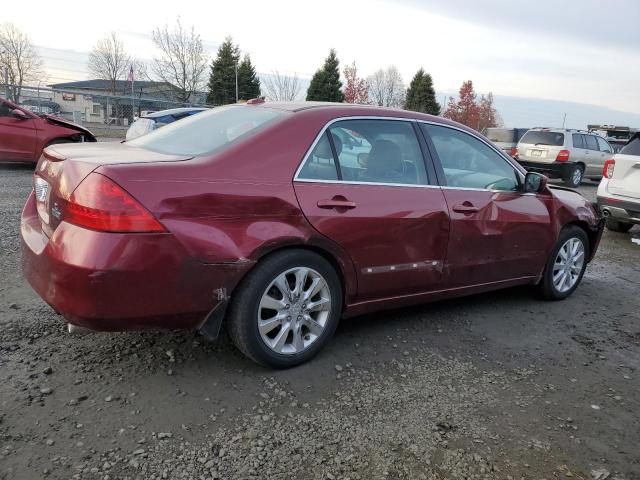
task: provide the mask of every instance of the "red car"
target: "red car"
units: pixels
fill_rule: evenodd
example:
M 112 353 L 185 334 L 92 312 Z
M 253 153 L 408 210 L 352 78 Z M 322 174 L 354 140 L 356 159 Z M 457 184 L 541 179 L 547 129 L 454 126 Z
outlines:
M 219 107 L 128 142 L 49 147 L 36 166 L 33 189 L 22 214 L 23 273 L 41 297 L 68 320 L 71 329 L 120 330 L 155 328 L 197 329 L 215 338 L 223 321 L 237 347 L 256 362 L 277 367 L 293 366 L 312 357 L 327 343 L 342 317 L 524 284 L 537 285 L 548 299 L 564 299 L 575 290 L 599 243 L 603 224 L 592 204 L 575 191 L 547 186 L 545 176 L 527 172 L 475 131 L 442 118 L 405 111 L 338 104 L 293 103 L 275 104 L 253 101 L 248 104 Z
M 44 148 L 53 144 L 87 142 L 96 142 L 95 138 L 91 132 L 83 127 L 51 115 L 40 116 L 5 99 L 0 98 L 0 161 L 23 162 L 30 162 L 35 163 L 40 157 Z

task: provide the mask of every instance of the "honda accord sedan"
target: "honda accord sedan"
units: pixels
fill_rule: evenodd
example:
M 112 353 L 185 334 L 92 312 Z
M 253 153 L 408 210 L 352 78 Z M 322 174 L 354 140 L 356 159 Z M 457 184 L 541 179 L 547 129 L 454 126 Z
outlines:
M 68 321 L 70 330 L 195 329 L 215 339 L 223 323 L 237 347 L 252 360 L 273 367 L 289 367 L 310 359 L 328 343 L 340 319 L 371 312 L 520 285 L 535 285 L 546 299 L 563 300 L 576 289 L 597 248 L 604 227 L 593 205 L 573 190 L 548 186 L 544 176 L 526 171 L 477 132 L 442 118 L 411 112 L 366 106 L 314 103 L 267 103 L 256 99 L 245 104 L 215 108 L 125 143 L 104 143 L 47 147 L 39 161 L 33 179 L 34 189 L 23 208 L 21 231 L 24 274 L 37 293 Z

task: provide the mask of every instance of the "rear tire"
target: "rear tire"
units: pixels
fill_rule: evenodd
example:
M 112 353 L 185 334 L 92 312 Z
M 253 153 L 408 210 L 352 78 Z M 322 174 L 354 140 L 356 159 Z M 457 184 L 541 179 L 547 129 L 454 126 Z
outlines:
M 616 232 L 627 233 L 633 226 L 633 224 L 621 222 L 608 217 L 605 224 L 608 230 Z
M 329 262 L 319 255 L 301 248 L 277 252 L 260 261 L 241 283 L 233 294 L 233 298 L 227 317 L 229 334 L 236 347 L 249 358 L 265 366 L 277 368 L 289 368 L 307 361 L 317 354 L 330 340 L 339 322 L 342 311 L 342 286 L 338 275 Z
M 577 188 L 581 184 L 584 172 L 584 168 L 576 163 L 569 171 L 566 177 L 563 179 L 566 184 L 572 188 Z
M 551 300 L 561 300 L 570 296 L 580 283 L 586 269 L 589 252 L 589 240 L 584 230 L 574 225 L 570 225 L 562 230 L 556 243 L 548 259 L 539 287 L 544 298 Z

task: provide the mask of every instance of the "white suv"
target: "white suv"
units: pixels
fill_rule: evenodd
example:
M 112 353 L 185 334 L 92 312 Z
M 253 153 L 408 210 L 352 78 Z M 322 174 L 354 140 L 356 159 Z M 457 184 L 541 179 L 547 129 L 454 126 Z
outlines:
M 593 180 L 600 180 L 605 162 L 613 157 L 613 149 L 606 140 L 599 135 L 580 130 L 566 129 L 535 128 L 528 131 L 519 142 L 517 148 L 517 161 L 528 170 L 542 173 L 552 178 L 561 178 L 571 187 L 578 187 L 584 177 Z
M 636 224 L 640 224 L 640 133 L 636 133 L 614 158 L 606 162 L 603 178 L 598 188 L 597 195 L 598 205 L 606 219 L 606 225 L 608 229 L 620 232 L 627 232 Z

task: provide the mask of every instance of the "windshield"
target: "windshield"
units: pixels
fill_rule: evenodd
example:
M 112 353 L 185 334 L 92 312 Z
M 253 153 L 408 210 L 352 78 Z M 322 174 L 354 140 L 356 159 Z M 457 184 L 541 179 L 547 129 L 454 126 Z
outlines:
M 560 146 L 564 145 L 564 134 L 556 132 L 542 131 L 530 130 L 521 138 L 521 143 L 525 144 L 542 145 Z
M 129 145 L 167 154 L 196 156 L 218 151 L 238 140 L 247 138 L 282 116 L 284 112 L 263 108 L 233 105 L 215 108 L 170 124 L 141 137 L 125 142 Z

